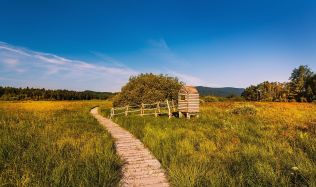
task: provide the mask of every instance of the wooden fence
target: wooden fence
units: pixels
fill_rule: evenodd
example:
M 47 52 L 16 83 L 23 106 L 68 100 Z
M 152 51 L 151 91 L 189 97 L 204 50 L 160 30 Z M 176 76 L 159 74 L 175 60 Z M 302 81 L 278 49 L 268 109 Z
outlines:
M 168 114 L 169 118 L 173 117 L 172 116 L 172 113 L 177 111 L 176 108 L 177 107 L 173 100 L 171 102 L 167 100 L 166 101 L 149 104 L 142 103 L 141 105 L 128 105 L 124 107 L 115 107 L 111 108 L 110 119 L 111 119 L 115 116 L 121 115 L 125 115 L 126 116 L 134 114 L 142 116 L 149 115 L 153 115 L 156 117 L 159 115 L 164 114 Z

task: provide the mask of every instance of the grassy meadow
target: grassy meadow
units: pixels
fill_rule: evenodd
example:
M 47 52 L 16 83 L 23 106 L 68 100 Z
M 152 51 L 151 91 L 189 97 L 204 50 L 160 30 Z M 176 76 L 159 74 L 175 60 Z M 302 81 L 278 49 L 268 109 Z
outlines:
M 172 186 L 316 186 L 316 124 L 316 104 L 294 103 L 216 102 L 202 105 L 200 118 L 184 119 L 148 116 L 144 117 L 137 116 L 115 117 L 114 121 L 130 131 L 146 145 L 160 161 L 168 174 Z M 97 122 L 89 113 L 92 107 L 99 105 L 103 114 L 107 116 L 112 103 L 105 101 L 38 101 L 34 102 L 0 102 L 0 186 L 117 186 L 120 179 L 122 162 L 115 153 L 114 142 L 107 132 Z
M 115 152 L 113 141 L 105 129 L 101 127 L 95 119 L 91 116 L 89 112 L 92 107 L 98 105 L 105 107 L 110 107 L 111 103 L 103 101 L 37 101 L 35 102 L 0 102 L 0 186 L 117 186 L 121 176 L 121 168 L 122 162 L 118 157 Z
M 156 118 L 152 116 L 141 117 L 137 116 L 119 117 L 113 118 L 117 123 L 127 129 L 142 141 L 160 161 L 168 173 L 170 181 L 173 186 L 277 186 L 316 186 L 316 125 L 311 122 L 316 122 L 316 105 L 301 103 L 249 103 L 227 102 L 217 102 L 202 105 L 200 118 L 184 119 L 161 117 Z M 104 115 L 108 115 L 108 109 L 103 107 L 102 111 Z

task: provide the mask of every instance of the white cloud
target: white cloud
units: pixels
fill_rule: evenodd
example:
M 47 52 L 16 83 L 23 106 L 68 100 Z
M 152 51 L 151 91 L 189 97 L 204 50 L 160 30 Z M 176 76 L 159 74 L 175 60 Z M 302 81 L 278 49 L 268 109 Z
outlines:
M 29 86 L 36 85 L 42 85 L 42 87 L 48 87 L 44 82 L 51 82 L 52 85 L 60 85 L 60 88 L 77 89 L 81 90 L 88 89 L 104 91 L 118 91 L 123 84 L 128 81 L 129 77 L 138 73 L 139 72 L 126 67 L 107 66 L 102 64 L 95 64 L 90 62 L 65 58 L 53 54 L 40 52 L 14 46 L 1 42 L 0 43 L 0 74 L 7 74 L 16 79 L 29 82 Z M 14 72 L 23 73 L 22 75 L 14 74 Z M 94 81 L 89 83 L 88 81 Z

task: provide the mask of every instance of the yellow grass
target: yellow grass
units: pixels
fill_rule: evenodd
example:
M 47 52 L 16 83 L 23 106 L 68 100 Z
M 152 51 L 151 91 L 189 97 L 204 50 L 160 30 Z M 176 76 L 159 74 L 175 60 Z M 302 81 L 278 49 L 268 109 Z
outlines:
M 107 133 L 89 113 L 89 110 L 96 105 L 100 105 L 104 107 L 109 107 L 112 103 L 101 101 L 39 101 L 35 102 L 0 102 L 0 186 L 104 186 L 116 186 L 121 178 L 121 162 L 115 152 L 113 141 Z
M 316 122 L 316 104 L 292 103 L 217 102 L 202 105 L 200 118 L 191 120 L 174 118 L 170 120 L 165 117 L 156 117 L 149 116 L 145 117 L 133 116 L 115 118 L 114 120 L 132 133 L 144 142 L 167 170 L 172 185 L 177 186 L 316 186 L 316 124 L 311 122 Z M 103 112 L 106 116 L 108 111 L 104 108 Z

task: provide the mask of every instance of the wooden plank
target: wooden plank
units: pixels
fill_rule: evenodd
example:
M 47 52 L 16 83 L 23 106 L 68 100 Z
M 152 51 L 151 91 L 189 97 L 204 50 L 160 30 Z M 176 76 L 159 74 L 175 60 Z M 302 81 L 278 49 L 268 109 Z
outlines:
M 129 113 L 138 112 L 141 110 L 139 109 L 137 110 L 129 110 Z

